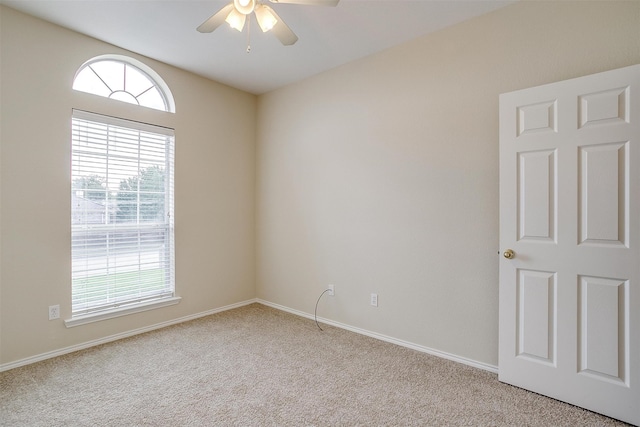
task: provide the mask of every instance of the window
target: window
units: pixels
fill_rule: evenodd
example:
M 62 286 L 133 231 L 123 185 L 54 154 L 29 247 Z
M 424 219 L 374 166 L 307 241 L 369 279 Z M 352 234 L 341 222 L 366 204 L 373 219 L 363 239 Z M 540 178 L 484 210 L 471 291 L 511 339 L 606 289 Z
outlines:
M 72 89 L 155 109 L 173 112 L 175 111 L 169 89 L 159 76 L 151 69 L 143 64 L 130 58 L 113 55 L 94 58 L 85 63 L 76 74 Z
M 164 127 L 74 110 L 72 120 L 71 162 L 72 318 L 64 322 L 68 327 L 177 303 L 181 298 L 175 297 L 174 224 L 174 131 Z M 168 112 L 175 112 L 174 101 L 168 86 L 154 70 L 131 58 L 115 55 L 105 55 L 88 60 L 77 72 L 72 89 Z
M 76 317 L 169 300 L 174 296 L 174 276 L 173 187 L 174 134 L 171 129 L 74 110 L 72 122 L 72 186 L 71 190 L 72 210 L 72 316 Z

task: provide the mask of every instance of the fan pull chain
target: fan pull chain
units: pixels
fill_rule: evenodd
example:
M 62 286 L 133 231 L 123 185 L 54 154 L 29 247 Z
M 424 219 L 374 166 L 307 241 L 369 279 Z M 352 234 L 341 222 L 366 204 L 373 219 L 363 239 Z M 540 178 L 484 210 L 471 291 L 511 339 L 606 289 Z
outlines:
M 251 19 L 250 18 L 252 17 L 249 16 L 247 28 L 247 47 L 246 52 L 249 53 L 250 53 L 251 49 L 250 42 Z

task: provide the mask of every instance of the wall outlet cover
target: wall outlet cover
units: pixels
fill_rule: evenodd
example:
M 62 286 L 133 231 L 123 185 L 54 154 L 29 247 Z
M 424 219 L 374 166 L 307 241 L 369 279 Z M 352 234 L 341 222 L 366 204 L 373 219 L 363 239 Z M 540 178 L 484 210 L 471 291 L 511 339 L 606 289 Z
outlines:
M 372 293 L 370 302 L 372 306 L 377 307 L 378 305 L 378 294 Z
M 51 305 L 53 306 L 49 306 L 49 320 L 54 320 L 59 318 L 60 316 L 60 306 L 58 305 Z

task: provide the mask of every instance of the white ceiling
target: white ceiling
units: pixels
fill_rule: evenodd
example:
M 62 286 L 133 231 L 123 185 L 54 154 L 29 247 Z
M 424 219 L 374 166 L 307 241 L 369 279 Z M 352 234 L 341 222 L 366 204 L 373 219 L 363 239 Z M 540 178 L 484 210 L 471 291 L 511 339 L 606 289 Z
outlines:
M 243 90 L 255 94 L 261 94 L 429 33 L 505 6 L 514 1 L 504 0 L 341 0 L 337 8 L 329 7 L 286 4 L 270 4 L 300 39 L 294 46 L 284 46 L 271 34 L 261 32 L 254 20 L 251 26 L 251 51 L 247 54 L 247 27 L 242 34 L 224 24 L 211 34 L 201 34 L 195 28 L 231 0 L 0 0 L 4 5 L 121 47 Z

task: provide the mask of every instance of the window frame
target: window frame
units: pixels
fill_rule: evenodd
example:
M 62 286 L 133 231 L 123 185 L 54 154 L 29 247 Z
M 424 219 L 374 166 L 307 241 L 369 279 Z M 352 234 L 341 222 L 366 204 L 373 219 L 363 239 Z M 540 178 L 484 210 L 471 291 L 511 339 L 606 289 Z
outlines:
M 161 262 L 168 262 L 167 269 L 169 290 L 156 297 L 142 298 L 138 301 L 132 299 L 126 302 L 114 303 L 110 307 L 97 310 L 72 310 L 72 317 L 64 322 L 67 327 L 72 327 L 84 324 L 176 304 L 182 299 L 175 294 L 175 264 L 174 191 L 173 184 L 174 174 L 175 134 L 174 130 L 169 128 L 74 109 L 72 114 L 73 120 L 85 121 L 111 127 L 133 129 L 139 132 L 149 132 L 167 137 L 167 157 L 165 167 L 165 210 L 163 227 L 168 235 L 164 235 L 167 252 Z M 138 207 L 135 227 L 126 227 L 137 232 L 154 227 L 156 223 L 140 226 L 140 212 Z M 73 167 L 73 157 L 76 153 L 75 148 L 75 136 L 72 132 L 72 155 L 71 192 L 75 191 L 73 187 L 74 178 L 82 177 L 74 174 Z M 94 226 L 94 230 L 102 231 L 111 230 L 116 226 L 117 220 L 112 225 L 107 218 L 104 225 L 98 224 Z M 110 190 L 114 192 L 115 188 L 106 188 L 105 199 Z M 72 254 L 73 248 L 74 225 L 72 223 Z M 71 221 L 74 221 L 74 214 L 72 209 Z M 73 256 L 72 258 L 72 280 L 73 274 Z M 105 215 L 109 216 L 108 207 Z M 139 197 L 136 206 L 140 205 Z M 74 294 L 72 281 L 72 295 Z M 138 247 L 138 255 L 141 253 Z M 137 286 L 141 286 L 139 281 Z

